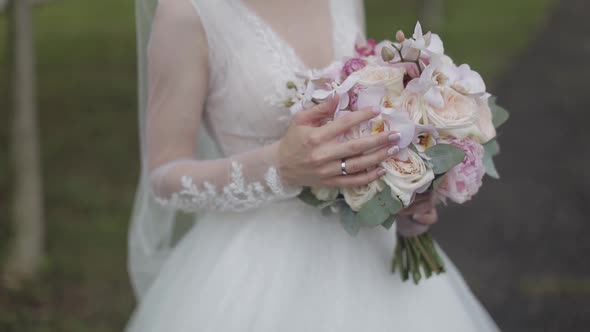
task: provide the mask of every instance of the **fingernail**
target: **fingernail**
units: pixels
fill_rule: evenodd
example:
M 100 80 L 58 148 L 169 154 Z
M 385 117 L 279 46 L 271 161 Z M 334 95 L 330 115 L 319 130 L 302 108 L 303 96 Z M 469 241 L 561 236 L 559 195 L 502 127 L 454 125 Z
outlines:
M 386 170 L 384 169 L 380 169 L 377 173 L 378 176 L 382 176 L 386 174 Z
M 381 112 L 381 108 L 377 106 L 372 106 L 371 108 L 372 112 L 376 114 L 380 114 Z
M 395 147 L 390 148 L 387 153 L 391 156 L 397 154 L 399 151 L 400 150 L 398 146 L 393 146 Z
M 388 136 L 389 141 L 392 142 L 399 141 L 401 138 L 401 133 L 394 133 L 396 134 L 392 134 Z

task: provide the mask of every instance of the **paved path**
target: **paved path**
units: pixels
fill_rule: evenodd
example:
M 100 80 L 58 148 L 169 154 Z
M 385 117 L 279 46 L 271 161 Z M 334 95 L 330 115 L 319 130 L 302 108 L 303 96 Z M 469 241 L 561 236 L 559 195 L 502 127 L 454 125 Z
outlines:
M 586 0 L 562 0 L 526 53 L 516 60 L 494 89 L 501 103 L 512 112 L 511 121 L 499 132 L 503 151 L 496 163 L 503 177 L 501 181 L 488 180 L 480 194 L 467 208 L 454 206 L 445 209 L 442 214 L 444 225 L 435 228 L 439 241 L 460 268 L 476 293 L 499 323 L 503 331 L 525 332 L 532 331 L 590 331 L 590 15 L 590 2 Z

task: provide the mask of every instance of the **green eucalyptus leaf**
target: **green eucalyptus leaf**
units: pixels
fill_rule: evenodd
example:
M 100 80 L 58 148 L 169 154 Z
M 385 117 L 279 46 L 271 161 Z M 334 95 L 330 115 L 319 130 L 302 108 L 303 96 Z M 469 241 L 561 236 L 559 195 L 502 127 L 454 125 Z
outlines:
M 498 179 L 500 178 L 499 173 L 498 173 L 494 163 L 493 160 L 492 156 L 486 154 L 483 159 L 483 163 L 486 171 L 486 174 L 493 178 Z
M 391 217 L 386 220 L 386 221 L 381 224 L 385 229 L 389 230 L 395 222 L 396 221 L 394 217 Z
M 321 209 L 322 215 L 325 216 L 329 216 L 333 214 L 334 212 L 332 210 L 331 204 L 330 206 L 326 206 Z
M 496 98 L 491 96 L 488 100 L 490 109 L 492 114 L 492 122 L 495 128 L 498 128 L 506 122 L 509 118 L 509 113 L 507 110 L 500 106 L 496 103 Z
M 443 174 L 449 170 L 463 161 L 465 157 L 465 153 L 459 148 L 449 144 L 437 144 L 426 150 L 426 154 L 430 157 L 433 165 L 433 170 L 435 174 Z
M 442 183 L 444 179 L 444 175 L 443 175 L 436 177 L 432 184 L 433 190 L 439 189 L 438 188 Z
M 493 139 L 483 145 L 486 157 L 487 156 L 493 156 L 491 157 L 498 155 L 500 152 L 500 147 L 496 139 Z
M 376 195 L 372 199 L 365 203 L 357 214 L 357 218 L 361 224 L 369 226 L 375 226 L 384 223 L 390 216 L 399 212 L 402 208 L 402 204 L 397 198 L 392 196 L 389 186 Z
M 298 196 L 299 199 L 306 203 L 315 207 L 319 207 L 321 205 L 326 203 L 327 202 L 317 199 L 315 196 L 311 191 L 311 188 L 307 187 L 303 189 L 303 190 Z
M 343 206 L 341 209 L 341 217 L 340 221 L 346 231 L 352 236 L 356 236 L 360 229 L 361 225 L 357 217 L 357 214 L 347 206 Z

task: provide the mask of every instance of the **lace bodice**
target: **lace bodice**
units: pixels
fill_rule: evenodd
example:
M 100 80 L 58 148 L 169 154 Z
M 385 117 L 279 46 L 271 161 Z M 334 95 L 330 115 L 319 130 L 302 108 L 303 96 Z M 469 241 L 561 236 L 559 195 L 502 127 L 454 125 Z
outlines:
M 188 211 L 203 210 L 242 210 L 252 208 L 271 201 L 296 196 L 300 191 L 300 187 L 283 184 L 274 159 L 277 143 L 289 125 L 290 114 L 283 104 L 287 97 L 286 81 L 298 80 L 296 73 L 308 70 L 299 54 L 309 55 L 310 49 L 298 50 L 271 26 L 280 26 L 281 19 L 301 3 L 290 1 L 267 2 L 266 6 L 275 6 L 277 15 L 267 18 L 258 15 L 254 5 L 245 0 L 161 0 L 156 13 L 148 52 L 149 94 L 146 133 L 148 163 L 154 196 L 159 203 Z M 361 0 L 327 0 L 324 12 L 313 12 L 331 21 L 325 25 L 331 28 L 331 39 L 327 44 L 321 41 L 332 53 L 334 59 L 352 55 L 356 38 L 365 32 Z M 212 160 L 197 159 L 199 132 L 202 127 L 206 129 L 224 157 Z M 297 38 L 314 38 L 314 23 L 307 23 L 304 15 L 298 27 Z

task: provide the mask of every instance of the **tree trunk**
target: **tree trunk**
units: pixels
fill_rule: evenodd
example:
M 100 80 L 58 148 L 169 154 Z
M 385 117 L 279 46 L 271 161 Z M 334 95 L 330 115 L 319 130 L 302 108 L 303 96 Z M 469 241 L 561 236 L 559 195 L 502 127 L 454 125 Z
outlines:
M 14 112 L 11 151 L 13 166 L 14 191 L 12 212 L 13 230 L 13 237 L 4 273 L 4 280 L 7 287 L 18 288 L 23 282 L 36 276 L 42 260 L 44 237 L 44 230 L 41 171 L 39 151 L 35 85 L 35 61 L 34 38 L 32 10 L 33 4 L 31 0 L 12 0 L 9 6 L 10 31 L 11 35 L 12 62 L 13 114 Z
M 420 7 L 420 18 L 425 31 L 431 31 L 439 33 L 442 26 L 443 20 L 443 0 L 421 0 Z

